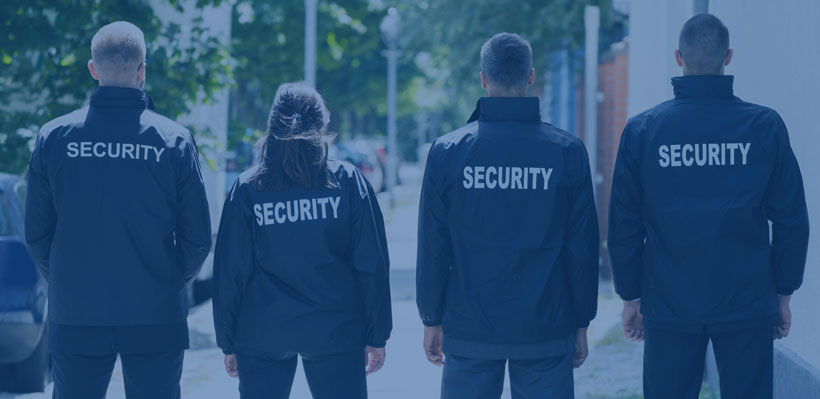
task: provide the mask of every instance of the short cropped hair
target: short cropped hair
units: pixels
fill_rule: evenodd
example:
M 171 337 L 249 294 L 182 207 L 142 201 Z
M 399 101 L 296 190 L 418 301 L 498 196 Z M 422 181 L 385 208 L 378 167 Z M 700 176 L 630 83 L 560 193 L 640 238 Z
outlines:
M 680 33 L 679 40 L 679 50 L 689 73 L 696 74 L 718 74 L 724 64 L 729 48 L 729 33 L 727 28 L 719 18 L 710 14 L 703 13 L 694 16 L 685 23 Z
M 117 21 L 104 26 L 92 37 L 91 46 L 92 61 L 101 81 L 107 84 L 118 84 L 127 83 L 135 77 L 141 63 L 145 61 L 146 51 L 146 46 L 143 32 L 134 24 L 123 21 Z
M 498 33 L 484 43 L 480 53 L 482 71 L 489 82 L 505 88 L 515 88 L 527 85 L 532 67 L 532 52 L 530 43 L 517 34 L 507 33 Z

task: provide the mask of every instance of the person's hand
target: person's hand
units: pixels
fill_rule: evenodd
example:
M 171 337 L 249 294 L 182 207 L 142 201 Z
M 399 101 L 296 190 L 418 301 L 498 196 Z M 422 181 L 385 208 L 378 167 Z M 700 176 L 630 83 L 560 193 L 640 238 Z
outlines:
M 235 354 L 231 354 L 229 355 L 225 355 L 224 360 L 225 369 L 227 373 L 230 377 L 236 378 L 238 377 L 237 366 L 237 360 Z
M 380 348 L 375 348 L 370 346 L 366 346 L 365 351 L 366 368 L 366 375 L 372 374 L 380 370 L 384 364 L 386 356 L 386 351 L 384 347 Z
M 790 296 L 778 296 L 778 309 L 776 322 L 774 328 L 774 339 L 781 339 L 787 337 L 789 333 L 791 324 L 791 319 L 792 317 L 790 307 Z
M 639 342 L 644 340 L 644 329 L 641 312 L 640 311 L 640 300 L 637 301 L 624 301 L 624 306 L 622 316 L 622 327 L 625 338 L 630 340 Z
M 423 348 L 428 361 L 437 366 L 443 366 L 444 362 L 444 355 L 441 350 L 442 342 L 442 330 L 441 325 L 429 327 L 425 325 L 424 329 Z
M 576 333 L 575 342 L 575 351 L 573 355 L 573 364 L 574 368 L 578 368 L 584 363 L 588 356 L 589 352 L 588 348 L 587 333 L 587 328 L 579 328 Z

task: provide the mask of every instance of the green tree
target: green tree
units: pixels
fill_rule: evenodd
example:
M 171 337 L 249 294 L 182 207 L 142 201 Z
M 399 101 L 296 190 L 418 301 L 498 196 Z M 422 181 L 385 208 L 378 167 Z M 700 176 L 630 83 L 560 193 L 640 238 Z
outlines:
M 330 128 L 344 138 L 357 135 L 379 136 L 384 134 L 386 121 L 386 59 L 380 54 L 383 47 L 379 26 L 388 6 L 375 1 L 349 0 L 319 1 L 317 21 L 317 88 L 323 95 L 332 114 Z M 243 0 L 234 5 L 232 25 L 232 45 L 231 54 L 235 61 L 233 74 L 235 83 L 231 96 L 229 148 L 247 147 L 259 137 L 266 127 L 271 104 L 279 83 L 304 79 L 304 26 L 305 10 L 303 1 L 272 2 L 265 0 Z M 413 62 L 401 64 L 399 74 L 399 89 L 406 88 L 416 72 Z M 239 153 L 239 165 L 248 165 L 252 153 Z M 406 114 L 411 111 L 405 107 L 401 110 Z
M 145 91 L 152 95 L 158 111 L 170 117 L 175 117 L 188 112 L 190 103 L 209 100 L 214 90 L 225 85 L 228 74 L 227 52 L 199 18 L 184 27 L 174 21 L 163 21 L 155 13 L 150 0 L 108 1 L 53 0 L 4 0 L 0 6 L 0 170 L 17 174 L 25 170 L 33 141 L 40 126 L 49 120 L 83 106 L 96 85 L 87 71 L 86 63 L 90 56 L 90 42 L 93 35 L 104 24 L 118 20 L 127 20 L 139 26 L 145 33 L 148 51 L 148 73 Z M 192 6 L 200 8 L 217 3 L 221 0 L 199 0 Z M 183 1 L 167 0 L 178 11 L 183 11 Z
M 533 50 L 533 63 L 536 70 L 535 94 L 544 83 L 544 72 L 549 68 L 548 57 L 551 52 L 563 49 L 573 51 L 582 49 L 584 42 L 584 7 L 589 4 L 600 6 L 601 12 L 602 49 L 610 45 L 610 38 L 620 39 L 611 32 L 618 29 L 609 0 L 536 0 L 528 1 L 506 0 L 476 0 L 466 1 L 432 0 L 424 1 L 400 0 L 400 11 L 405 21 L 403 44 L 407 54 L 416 58 L 406 61 L 419 63 L 424 74 L 418 85 L 440 91 L 440 95 L 430 108 L 431 118 L 438 123 L 433 127 L 439 135 L 464 124 L 475 105 L 476 100 L 483 94 L 479 81 L 480 61 L 480 48 L 484 41 L 499 32 L 518 33 L 531 43 Z
M 401 17 L 401 52 L 398 75 L 398 139 L 403 154 L 412 157 L 416 145 L 417 112 L 423 111 L 431 129 L 440 134 L 462 125 L 471 112 L 477 98 L 482 94 L 478 79 L 480 45 L 493 34 L 502 31 L 519 32 L 532 43 L 537 74 L 536 88 L 543 85 L 543 73 L 548 67 L 548 54 L 557 49 L 581 49 L 584 37 L 583 16 L 585 4 L 598 4 L 602 11 L 602 30 L 605 34 L 614 28 L 609 0 L 539 0 L 522 2 L 517 0 L 478 0 L 464 1 L 442 0 L 321 0 L 319 4 L 317 44 L 317 87 L 324 96 L 332 113 L 331 129 L 339 133 L 342 139 L 353 136 L 384 136 L 386 128 L 386 64 L 379 26 L 389 6 L 398 7 Z M 235 60 L 235 85 L 231 94 L 229 148 L 239 149 L 239 165 L 248 165 L 253 154 L 248 150 L 265 129 L 272 100 L 279 83 L 303 79 L 304 43 L 304 3 L 300 1 L 271 2 L 264 0 L 239 0 L 234 7 L 232 27 L 232 55 Z M 610 44 L 603 39 L 602 46 Z

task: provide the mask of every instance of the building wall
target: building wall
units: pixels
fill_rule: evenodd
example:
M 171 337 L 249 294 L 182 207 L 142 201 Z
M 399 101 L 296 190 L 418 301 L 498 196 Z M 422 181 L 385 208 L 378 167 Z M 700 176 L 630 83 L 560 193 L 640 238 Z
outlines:
M 711 0 L 710 11 L 722 19 L 730 31 L 730 41 L 735 53 L 734 59 L 727 72 L 735 75 L 736 94 L 744 100 L 762 104 L 773 108 L 782 116 L 790 132 L 791 143 L 802 170 L 811 223 L 815 230 L 811 240 L 803 288 L 795 293 L 792 300 L 793 326 L 791 335 L 782 342 L 814 366 L 820 368 L 820 344 L 816 339 L 820 326 L 820 313 L 817 308 L 820 301 L 820 233 L 817 229 L 820 224 L 820 158 L 815 154 L 820 145 L 820 130 L 817 118 L 820 105 L 817 95 L 820 91 L 820 39 L 820 0 Z
M 670 78 L 681 74 L 674 58 L 674 51 L 677 47 L 678 33 L 685 21 L 692 16 L 693 0 L 632 0 L 630 4 L 629 29 L 630 53 L 629 78 L 629 97 L 628 114 L 632 116 L 665 100 L 671 98 L 673 93 Z
M 710 0 L 709 11 L 721 18 L 730 30 L 731 44 L 735 52 L 734 60 L 725 72 L 736 76 L 735 93 L 744 100 L 766 105 L 780 112 L 790 131 L 791 142 L 802 169 L 812 227 L 820 225 L 820 158 L 813 154 L 820 145 L 817 116 L 820 105 L 816 95 L 820 90 L 820 39 L 820 0 Z M 681 73 L 674 63 L 673 55 L 681 26 L 693 13 L 691 0 L 632 0 L 630 6 L 629 114 L 633 115 L 672 96 L 668 79 Z M 820 314 L 816 307 L 820 300 L 820 233 L 814 233 L 811 239 L 804 284 L 792 299 L 793 321 L 791 335 L 781 342 L 812 366 L 820 368 L 820 347 L 815 336 L 820 329 Z
M 598 104 L 598 122 L 597 173 L 600 177 L 598 188 L 597 204 L 601 239 L 601 273 L 604 278 L 611 278 L 611 272 L 607 247 L 608 215 L 614 165 L 620 138 L 627 120 L 628 94 L 628 72 L 629 58 L 627 44 L 622 42 L 614 44 L 611 50 L 602 57 L 598 72 L 599 91 L 602 95 L 602 100 Z
M 193 133 L 201 150 L 202 173 L 208 199 L 213 233 L 216 233 L 225 197 L 226 177 L 223 155 L 227 146 L 228 112 L 229 92 L 227 87 L 213 94 L 213 101 L 206 103 L 202 102 L 191 104 L 190 112 L 177 120 L 187 126 L 194 126 Z M 181 24 L 183 33 L 187 31 L 186 27 L 194 18 L 201 17 L 212 34 L 224 45 L 229 44 L 231 31 L 231 5 L 227 1 L 217 6 L 208 6 L 200 11 L 196 9 L 194 0 L 182 0 L 184 12 L 180 13 L 168 2 L 153 0 L 152 4 L 156 14 L 165 21 L 171 21 Z M 212 272 L 212 252 L 203 266 L 201 278 L 208 278 Z

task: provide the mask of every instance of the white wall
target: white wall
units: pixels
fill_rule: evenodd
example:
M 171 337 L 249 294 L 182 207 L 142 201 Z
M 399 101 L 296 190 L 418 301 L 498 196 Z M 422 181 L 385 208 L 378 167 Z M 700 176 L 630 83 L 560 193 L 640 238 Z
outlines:
M 194 127 L 193 133 L 199 146 L 203 148 L 201 155 L 203 175 L 210 211 L 212 230 L 215 235 L 217 230 L 225 197 L 226 176 L 224 160 L 227 144 L 229 101 L 229 88 L 224 88 L 213 95 L 214 101 L 208 104 L 200 103 L 192 104 L 190 113 L 179 118 L 178 122 Z M 184 13 L 180 14 L 168 2 L 153 0 L 152 5 L 156 13 L 162 21 L 172 21 L 182 25 L 182 32 L 188 32 L 187 26 L 193 18 L 201 16 L 210 33 L 225 45 L 229 43 L 231 32 L 231 2 L 224 2 L 216 7 L 209 6 L 200 11 L 195 8 L 195 0 L 183 0 Z M 204 262 L 199 278 L 206 279 L 212 275 L 213 265 L 213 251 Z M 207 128 L 210 134 L 203 135 Z
M 677 47 L 678 33 L 684 22 L 692 16 L 692 0 L 631 0 L 630 5 L 629 33 L 630 51 L 629 74 L 629 97 L 628 112 L 631 117 L 640 112 L 672 97 L 673 93 L 670 78 L 680 74 L 680 70 L 675 62 L 674 51 Z
M 803 288 L 795 293 L 792 301 L 793 323 L 792 334 L 782 342 L 812 364 L 820 369 L 820 344 L 817 338 L 820 327 L 820 224 L 820 158 L 815 154 L 820 147 L 820 26 L 820 0 L 711 0 L 709 11 L 722 19 L 729 29 L 731 45 L 735 52 L 734 60 L 726 72 L 735 76 L 735 93 L 744 100 L 772 107 L 780 113 L 790 131 L 792 145 L 802 169 L 812 227 L 816 228 L 812 236 Z M 680 73 L 673 58 L 678 33 L 686 19 L 692 15 L 692 0 L 632 0 L 630 14 L 630 37 L 629 114 L 633 115 L 672 96 L 669 78 Z
M 228 123 L 228 105 L 229 93 L 227 87 L 214 94 L 214 102 L 207 104 L 192 104 L 190 112 L 177 120 L 182 124 L 194 126 L 194 134 L 200 147 L 204 147 L 202 165 L 211 214 L 211 220 L 215 231 L 218 223 L 225 195 L 225 181 L 224 160 L 221 155 L 225 153 Z M 195 9 L 195 0 L 186 0 L 182 2 L 185 12 L 181 14 L 174 9 L 169 3 L 162 1 L 152 1 L 155 12 L 163 21 L 172 21 L 182 25 L 182 32 L 188 32 L 187 26 L 194 17 L 202 17 L 205 25 L 213 36 L 218 38 L 224 45 L 229 43 L 231 31 L 231 7 L 230 2 L 225 2 L 217 7 L 205 7 L 202 11 Z M 205 132 L 207 127 L 211 135 L 197 135 Z M 216 167 L 212 169 L 206 159 Z
M 816 367 L 820 367 L 820 345 L 816 336 L 820 330 L 820 232 L 820 170 L 820 158 L 815 154 L 820 147 L 820 130 L 818 122 L 820 107 L 820 23 L 820 0 L 712 0 L 709 10 L 722 19 L 729 29 L 731 44 L 735 51 L 734 61 L 727 71 L 736 75 L 736 94 L 745 100 L 770 106 L 780 113 L 790 131 L 792 145 L 802 169 L 811 222 L 815 230 L 811 240 L 804 285 L 793 297 L 794 326 L 791 335 L 783 343 Z

